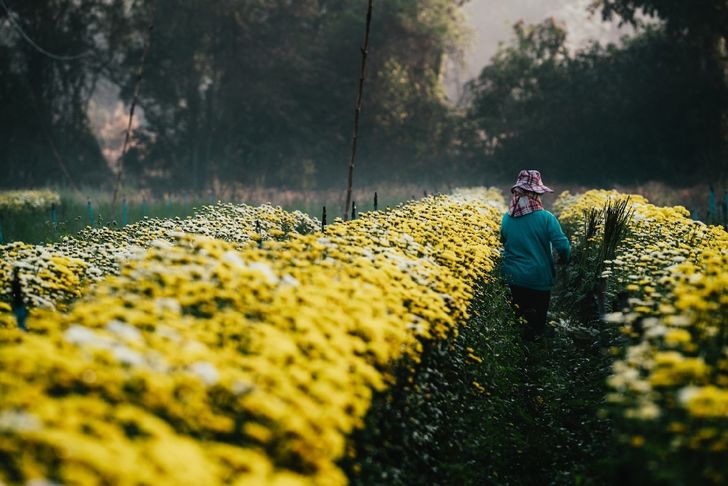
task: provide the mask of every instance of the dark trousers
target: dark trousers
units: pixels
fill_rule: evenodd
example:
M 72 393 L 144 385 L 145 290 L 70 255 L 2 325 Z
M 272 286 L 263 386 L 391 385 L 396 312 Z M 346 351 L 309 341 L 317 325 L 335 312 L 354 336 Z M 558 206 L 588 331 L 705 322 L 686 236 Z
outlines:
M 546 327 L 547 315 L 550 299 L 550 292 L 531 289 L 514 285 L 509 285 L 511 293 L 511 300 L 516 316 L 525 319 L 526 323 L 523 330 L 523 337 L 528 340 L 532 340 L 537 336 L 543 333 Z

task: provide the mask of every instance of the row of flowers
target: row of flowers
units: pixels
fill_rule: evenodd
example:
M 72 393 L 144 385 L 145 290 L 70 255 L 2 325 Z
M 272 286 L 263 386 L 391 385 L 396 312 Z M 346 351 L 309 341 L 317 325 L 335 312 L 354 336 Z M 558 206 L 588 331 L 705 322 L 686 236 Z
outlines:
M 9 322 L 8 304 L 11 300 L 11 287 L 14 269 L 18 268 L 25 304 L 30 308 L 63 309 L 82 294 L 85 285 L 119 273 L 120 263 L 136 255 L 141 255 L 151 246 L 162 241 L 173 242 L 180 234 L 198 234 L 229 242 L 238 248 L 268 239 L 285 239 L 289 233 L 308 234 L 320 228 L 319 221 L 299 211 L 288 212 L 268 204 L 254 207 L 242 204 L 220 203 L 197 209 L 193 217 L 170 219 L 147 218 L 120 229 L 106 227 L 85 229 L 73 237 L 64 237 L 60 242 L 46 245 L 33 245 L 17 242 L 0 246 L 0 322 Z
M 33 210 L 38 211 L 49 209 L 54 205 L 59 205 L 61 201 L 59 194 L 49 190 L 18 190 L 14 191 L 0 191 L 0 212 L 12 212 Z
M 0 482 L 19 483 L 40 479 L 65 484 L 343 484 L 347 480 L 335 463 L 346 454 L 346 437 L 361 425 L 374 393 L 392 384 L 391 365 L 407 354 L 416 361 L 425 339 L 452 336 L 465 319 L 475 283 L 489 278 L 498 255 L 498 224 L 503 202 L 493 190 L 453 196 L 430 197 L 386 212 L 367 213 L 357 220 L 332 224 L 322 233 L 306 235 L 291 232 L 285 240 L 242 245 L 184 232 L 150 242 L 148 251 L 128 256 L 119 272 L 94 285 L 64 313 L 40 309 L 29 321 L 28 334 L 11 327 L 0 330 Z
M 628 198 L 633 213 L 628 235 L 621 244 L 616 258 L 607 262 L 602 276 L 613 286 L 626 292 L 626 307 L 604 316 L 606 322 L 620 325 L 628 344 L 614 364 L 608 383 L 611 391 L 607 398 L 618 414 L 623 439 L 646 457 L 652 476 L 669 482 L 675 479 L 669 475 L 684 474 L 689 481 L 691 474 L 702 474 L 702 480 L 723 483 L 728 480 L 728 469 L 724 460 L 728 445 L 728 233 L 722 228 L 691 220 L 687 209 L 655 207 L 641 197 L 605 191 L 590 191 L 577 197 L 565 193 L 559 201 L 562 220 L 579 228 L 578 222 L 589 208 L 601 207 L 608 202 Z

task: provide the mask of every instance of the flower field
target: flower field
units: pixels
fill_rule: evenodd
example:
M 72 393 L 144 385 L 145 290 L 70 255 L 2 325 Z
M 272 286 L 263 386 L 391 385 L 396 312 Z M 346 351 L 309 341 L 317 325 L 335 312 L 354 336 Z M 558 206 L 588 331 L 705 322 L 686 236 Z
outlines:
M 640 196 L 598 190 L 560 196 L 553 207 L 575 246 L 575 259 L 562 276 L 567 288 L 556 289 L 555 324 L 576 324 L 533 348 L 522 344 L 497 271 L 500 246 L 497 232 L 505 201 L 499 191 L 475 188 L 424 199 L 326 226 L 304 214 L 271 207 L 221 204 L 202 207 L 187 219 L 146 219 L 121 229 L 91 228 L 48 245 L 8 244 L 0 247 L 0 484 L 353 484 L 422 482 L 434 472 L 441 483 L 499 478 L 505 484 L 589 474 L 590 464 L 618 472 L 591 472 L 593 481 L 607 483 L 624 473 L 644 484 L 724 483 L 728 477 L 724 459 L 728 443 L 728 235 L 724 229 L 692 221 L 685 209 L 656 207 Z M 27 333 L 17 328 L 11 307 L 13 274 L 17 271 L 29 317 Z M 528 460 L 532 452 L 555 445 L 538 464 Z M 592 352 L 583 347 L 586 339 L 595 339 Z M 579 413 L 581 426 L 573 426 L 572 413 Z
M 323 232 L 313 232 L 319 222 L 265 208 L 210 207 L 189 220 L 144 222 L 122 231 L 90 230 L 76 238 L 45 247 L 10 245 L 3 248 L 3 301 L 8 302 L 8 282 L 13 265 L 23 270 L 27 304 L 33 307 L 28 334 L 16 329 L 6 302 L 0 338 L 0 481 L 14 484 L 45 480 L 63 484 L 343 484 L 347 480 L 335 463 L 345 455 L 347 435 L 362 424 L 374 393 L 393 384 L 392 365 L 406 355 L 416 363 L 424 340 L 452 337 L 466 318 L 475 283 L 490 278 L 498 256 L 498 226 L 503 200 L 495 191 L 470 191 L 448 196 L 429 197 L 386 212 L 367 213 L 355 221 L 331 224 Z
M 684 207 L 662 208 L 651 205 L 644 198 L 605 191 L 590 191 L 577 197 L 565 193 L 558 202 L 561 222 L 583 231 L 585 212 L 612 202 L 627 199 L 632 215 L 628 231 L 613 260 L 606 261 L 602 277 L 608 284 L 608 291 L 615 295 L 622 293 L 621 301 L 604 319 L 608 324 L 619 325 L 626 341 L 622 346 L 613 348 L 618 355 L 607 383 L 611 390 L 607 397 L 615 422 L 618 439 L 632 450 L 628 459 L 645 480 L 670 484 L 695 481 L 721 484 L 728 480 L 725 458 L 728 450 L 728 235 L 723 228 L 692 221 Z
M 60 204 L 61 200 L 60 196 L 55 192 L 47 190 L 24 190 L 20 191 L 4 191 L 0 192 L 0 212 L 11 211 L 41 210 L 50 209 L 52 205 L 56 205 Z
M 268 239 L 281 239 L 293 232 L 303 234 L 311 233 L 321 227 L 318 221 L 298 211 L 290 212 L 268 205 L 253 207 L 242 204 L 221 203 L 213 206 L 204 206 L 195 212 L 195 216 L 184 219 L 168 219 L 148 218 L 120 229 L 88 227 L 73 237 L 64 237 L 60 242 L 47 245 L 31 245 L 19 242 L 0 245 L 0 301 L 10 301 L 12 269 L 18 267 L 26 304 L 31 308 L 62 308 L 81 295 L 85 283 L 98 281 L 108 275 L 118 274 L 121 263 L 136 255 L 141 255 L 152 246 L 172 241 L 184 234 L 196 234 L 226 241 L 240 249 L 251 242 L 257 242 Z

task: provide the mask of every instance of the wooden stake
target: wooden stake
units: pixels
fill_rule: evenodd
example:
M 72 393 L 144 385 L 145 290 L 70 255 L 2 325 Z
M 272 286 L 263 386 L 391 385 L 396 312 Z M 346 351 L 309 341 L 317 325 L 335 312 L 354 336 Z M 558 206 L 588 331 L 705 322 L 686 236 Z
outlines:
M 150 0 L 150 20 L 148 28 L 148 33 L 141 59 L 136 78 L 135 85 L 123 147 L 117 163 L 118 170 L 113 192 L 111 210 L 111 216 L 114 220 L 116 216 L 116 205 L 123 178 L 124 160 L 130 141 L 134 114 L 140 91 L 141 83 L 143 76 L 145 62 L 150 48 L 152 33 L 154 29 L 154 19 L 155 7 L 154 0 Z
M 258 244 L 258 248 L 262 248 L 263 246 L 263 238 L 261 226 L 260 221 L 256 219 L 255 225 L 256 227 L 256 233 L 257 231 L 259 237 Z

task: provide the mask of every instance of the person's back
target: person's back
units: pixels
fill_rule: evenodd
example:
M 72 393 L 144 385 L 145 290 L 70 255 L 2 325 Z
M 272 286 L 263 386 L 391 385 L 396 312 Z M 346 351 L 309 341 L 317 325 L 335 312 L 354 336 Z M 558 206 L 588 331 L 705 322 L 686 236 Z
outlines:
M 553 287 L 555 273 L 552 252 L 552 246 L 558 252 L 563 260 L 567 260 L 569 256 L 570 245 L 568 240 L 562 231 L 559 223 L 555 216 L 546 210 L 539 210 L 520 217 L 514 217 L 507 213 L 503 217 L 501 225 L 501 234 L 504 245 L 503 264 L 503 274 L 507 283 L 542 291 L 548 291 Z
M 512 196 L 508 211 L 503 217 L 501 223 L 501 237 L 504 247 L 502 263 L 502 274 L 511 291 L 512 302 L 516 314 L 526 320 L 524 335 L 526 339 L 532 339 L 544 331 L 551 292 L 555 276 L 552 248 L 558 252 L 561 260 L 567 262 L 570 256 L 570 244 L 555 216 L 544 209 L 541 200 L 541 194 L 554 191 L 542 184 L 540 173 L 534 170 L 523 170 L 519 174 L 516 184 L 511 188 Z

